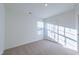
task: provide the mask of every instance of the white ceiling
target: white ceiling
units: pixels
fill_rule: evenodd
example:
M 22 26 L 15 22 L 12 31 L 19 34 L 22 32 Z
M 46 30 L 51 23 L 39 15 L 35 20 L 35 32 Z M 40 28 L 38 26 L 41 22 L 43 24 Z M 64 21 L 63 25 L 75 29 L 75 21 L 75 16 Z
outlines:
M 5 4 L 8 9 L 14 11 L 18 12 L 19 13 L 23 13 L 32 12 L 32 15 L 37 17 L 44 18 L 48 18 L 48 17 L 56 15 L 64 12 L 70 10 L 74 8 L 74 4 L 70 3 L 71 4 L 67 3 L 62 3 L 64 4 L 60 3 L 49 3 L 47 7 L 44 6 L 44 3 L 15 3 L 17 4 L 11 3 L 13 4 Z

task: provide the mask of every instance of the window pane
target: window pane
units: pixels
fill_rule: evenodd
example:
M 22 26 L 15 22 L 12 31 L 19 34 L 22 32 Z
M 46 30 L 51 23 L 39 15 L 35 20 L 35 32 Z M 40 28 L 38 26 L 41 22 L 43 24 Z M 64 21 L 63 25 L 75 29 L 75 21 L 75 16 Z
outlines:
M 48 31 L 48 37 L 49 37 L 53 39 L 54 39 L 54 33 L 50 31 Z
M 77 42 L 71 40 L 67 38 L 66 39 L 66 47 L 74 50 L 77 50 Z
M 42 21 L 38 21 L 37 23 L 37 27 L 40 28 L 44 28 L 44 23 Z
M 51 36 L 52 37 L 50 38 L 55 39 L 54 37 L 54 33 L 52 31 Z
M 56 25 L 55 24 L 54 29 L 55 27 L 54 32 L 58 33 L 58 26 Z
M 47 33 L 49 38 L 51 36 L 51 32 L 49 31 Z
M 54 29 L 54 25 L 52 24 L 47 24 L 47 29 L 51 30 L 52 32 Z
M 68 28 L 66 28 L 65 31 L 65 35 L 70 38 L 77 41 L 77 30 Z
M 59 35 L 59 43 L 63 45 L 65 45 L 65 37 Z
M 76 29 L 66 28 L 65 27 L 65 32 L 70 34 L 74 34 L 73 35 L 77 34 L 77 30 Z
M 64 27 L 63 26 L 59 26 L 59 31 L 63 31 L 64 33 Z
M 38 21 L 37 24 L 37 31 L 38 35 L 44 34 L 43 33 L 44 23 L 42 21 Z
M 77 36 L 76 35 L 68 34 L 70 33 L 65 33 L 65 36 L 77 41 Z
M 49 30 L 50 28 L 50 24 L 47 24 L 46 29 Z
M 59 31 L 59 34 L 64 35 L 64 32 L 63 31 Z
M 65 28 L 65 32 L 67 33 L 71 33 L 71 32 L 70 28 Z
M 58 41 L 58 34 L 55 34 L 55 41 Z

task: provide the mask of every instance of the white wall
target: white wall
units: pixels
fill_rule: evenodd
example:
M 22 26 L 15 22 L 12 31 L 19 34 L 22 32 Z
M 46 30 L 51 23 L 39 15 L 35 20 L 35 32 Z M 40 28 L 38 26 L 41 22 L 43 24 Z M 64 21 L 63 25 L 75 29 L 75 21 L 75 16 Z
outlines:
M 6 8 L 6 36 L 5 45 L 5 49 L 12 48 L 20 45 L 29 43 L 43 39 L 43 35 L 38 35 L 37 32 L 37 21 L 41 21 L 43 19 L 33 16 L 28 16 L 24 13 L 17 13 L 19 12 L 12 10 L 8 10 L 10 9 Z M 23 10 L 23 12 L 24 12 L 24 11 Z
M 0 54 L 2 54 L 4 50 L 4 45 L 5 33 L 5 18 L 4 5 L 2 4 L 0 4 Z
M 68 27 L 75 29 L 76 27 L 76 25 L 75 14 L 74 10 L 70 10 L 70 11 L 65 12 L 58 15 L 49 17 L 50 18 L 45 19 L 45 22 L 54 24 L 63 26 Z

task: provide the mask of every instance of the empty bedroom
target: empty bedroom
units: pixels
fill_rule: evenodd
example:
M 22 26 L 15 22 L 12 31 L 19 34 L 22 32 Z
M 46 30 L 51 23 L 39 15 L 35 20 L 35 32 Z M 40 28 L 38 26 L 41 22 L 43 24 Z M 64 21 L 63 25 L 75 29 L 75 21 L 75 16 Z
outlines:
M 77 3 L 0 3 L 0 54 L 3 55 L 78 55 L 79 53 L 79 33 L 78 35 L 79 31 L 79 4 Z

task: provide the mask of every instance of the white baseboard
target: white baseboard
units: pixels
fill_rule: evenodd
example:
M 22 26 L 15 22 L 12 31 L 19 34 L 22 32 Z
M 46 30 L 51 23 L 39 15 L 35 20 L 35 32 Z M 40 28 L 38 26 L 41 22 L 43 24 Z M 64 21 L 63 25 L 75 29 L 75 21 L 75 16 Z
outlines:
M 18 47 L 19 46 L 31 43 L 41 40 L 42 40 L 44 39 L 40 39 L 38 40 L 31 41 L 27 42 L 24 42 L 20 44 L 15 45 L 11 47 L 6 48 L 5 50 Z

